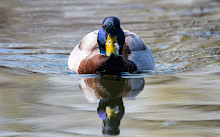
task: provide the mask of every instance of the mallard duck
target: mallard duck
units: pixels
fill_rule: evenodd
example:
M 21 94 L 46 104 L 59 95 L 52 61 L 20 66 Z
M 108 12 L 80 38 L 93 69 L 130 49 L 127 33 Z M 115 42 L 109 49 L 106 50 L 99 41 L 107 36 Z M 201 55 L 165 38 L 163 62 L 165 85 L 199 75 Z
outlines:
M 68 65 L 69 69 L 80 74 L 93 74 L 97 73 L 112 74 L 123 72 L 130 72 L 130 73 L 139 71 L 144 70 L 154 70 L 154 59 L 152 54 L 148 47 L 143 43 L 139 36 L 134 33 L 130 32 L 126 30 L 122 30 L 120 26 L 120 20 L 116 17 L 106 17 L 103 22 L 103 26 L 99 30 L 88 33 L 81 41 L 72 51 L 69 57 L 68 61 Z

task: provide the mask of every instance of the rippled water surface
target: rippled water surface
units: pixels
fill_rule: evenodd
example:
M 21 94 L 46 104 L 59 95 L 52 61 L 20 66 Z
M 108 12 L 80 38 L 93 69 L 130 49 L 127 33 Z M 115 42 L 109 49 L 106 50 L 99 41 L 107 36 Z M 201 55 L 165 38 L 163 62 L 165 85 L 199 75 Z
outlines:
M 220 131 L 220 28 L 220 3 L 216 0 L 184 0 L 155 0 L 101 1 L 56 0 L 52 1 L 30 0 L 6 0 L 0 2 L 0 136 L 31 136 L 42 137 L 49 136 L 54 137 L 83 136 L 103 136 L 103 132 L 107 134 L 118 134 L 125 137 L 131 136 L 164 137 L 171 137 L 175 136 L 184 137 L 199 137 L 203 136 L 220 137 Z M 123 28 L 137 33 L 153 52 L 156 64 L 155 71 L 147 71 L 140 74 L 122 74 L 122 78 L 106 76 L 102 77 L 98 75 L 78 75 L 68 70 L 67 65 L 68 55 L 76 44 L 80 42 L 81 38 L 89 32 L 99 29 L 104 18 L 111 15 L 119 17 Z M 110 119 L 104 114 L 112 110 L 108 108 L 114 108 L 117 112 Z

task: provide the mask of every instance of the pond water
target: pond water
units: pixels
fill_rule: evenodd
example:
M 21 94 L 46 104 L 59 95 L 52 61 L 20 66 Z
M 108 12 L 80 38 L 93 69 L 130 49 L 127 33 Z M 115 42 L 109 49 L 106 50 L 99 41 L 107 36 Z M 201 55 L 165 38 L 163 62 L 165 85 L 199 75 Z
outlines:
M 126 137 L 130 136 L 169 137 L 177 136 L 182 137 L 199 137 L 203 136 L 220 137 L 220 132 L 220 28 L 220 1 L 208 0 L 171 0 L 155 1 L 151 0 L 105 1 L 97 0 L 93 1 L 87 0 L 82 1 L 78 0 L 33 1 L 29 0 L 8 0 L 0 2 L 0 129 L 0 136 L 56 137 L 89 136 L 103 136 L 103 134 L 114 134 Z M 121 78 L 110 76 L 88 75 L 78 75 L 68 70 L 67 65 L 68 56 L 75 45 L 79 43 L 82 37 L 89 32 L 99 29 L 104 18 L 111 15 L 119 17 L 123 28 L 137 33 L 153 52 L 156 65 L 154 71 L 146 71 L 139 74 L 130 74 L 124 73 Z M 104 113 L 112 113 L 112 108 L 116 111 L 109 120 Z

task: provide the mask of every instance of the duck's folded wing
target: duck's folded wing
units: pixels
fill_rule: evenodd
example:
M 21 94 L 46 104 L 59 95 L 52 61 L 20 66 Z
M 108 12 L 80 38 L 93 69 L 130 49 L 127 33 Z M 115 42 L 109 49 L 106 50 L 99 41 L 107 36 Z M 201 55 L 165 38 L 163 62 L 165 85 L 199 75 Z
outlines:
M 80 66 L 81 61 L 87 57 L 88 56 L 92 54 L 96 54 L 97 50 L 98 50 L 97 35 L 98 31 L 93 31 L 95 32 L 91 32 L 86 35 L 76 47 L 75 45 L 75 47 L 72 51 L 69 57 L 68 62 L 68 68 L 73 71 L 78 72 L 79 64 Z
M 143 43 L 139 36 L 134 33 L 130 32 L 126 30 L 124 31 L 125 35 L 125 46 L 129 47 L 130 53 L 128 55 L 128 59 L 134 63 L 136 64 L 138 70 L 153 70 L 154 68 L 154 59 L 152 54 L 148 47 Z

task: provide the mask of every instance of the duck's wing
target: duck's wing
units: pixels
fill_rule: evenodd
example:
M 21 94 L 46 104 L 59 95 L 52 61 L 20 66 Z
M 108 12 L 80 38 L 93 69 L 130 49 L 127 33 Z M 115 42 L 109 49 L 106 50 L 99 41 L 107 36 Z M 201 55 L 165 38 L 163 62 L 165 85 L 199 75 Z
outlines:
M 137 34 L 130 32 L 126 30 L 124 30 L 125 36 L 125 45 L 123 51 L 124 51 L 123 55 L 128 57 L 129 60 L 136 64 L 138 70 L 153 70 L 154 68 L 154 59 L 152 54 L 148 47 L 145 45 Z
M 69 57 L 68 62 L 68 68 L 73 71 L 78 72 L 78 69 L 80 64 L 82 60 L 89 56 L 92 56 L 98 54 L 99 52 L 97 38 L 98 31 L 95 31 L 88 33 L 81 41 L 72 51 Z

